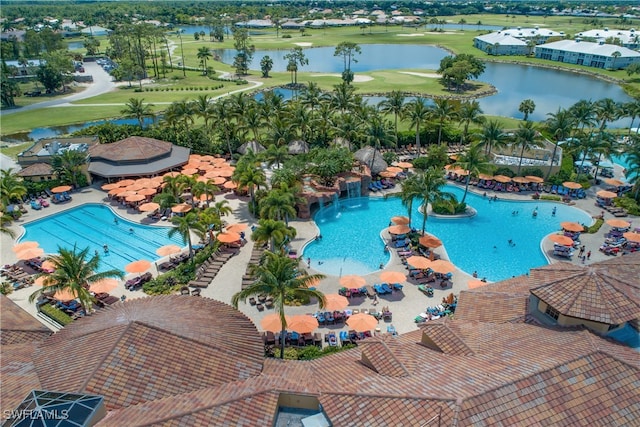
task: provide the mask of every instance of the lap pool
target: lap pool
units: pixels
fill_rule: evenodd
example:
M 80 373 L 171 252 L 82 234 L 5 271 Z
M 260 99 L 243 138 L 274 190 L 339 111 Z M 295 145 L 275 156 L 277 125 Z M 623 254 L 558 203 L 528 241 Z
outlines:
M 90 247 L 90 254 L 97 250 L 101 256 L 100 271 L 111 269 L 117 269 L 123 271 L 125 266 L 130 262 L 142 259 L 153 261 L 159 258 L 155 251 L 160 247 L 169 244 L 184 245 L 180 236 L 176 234 L 172 239 L 167 236 L 171 227 L 148 226 L 130 221 L 118 216 L 107 206 L 99 204 L 85 204 L 23 225 L 26 231 L 20 241 L 37 241 L 47 254 L 53 254 L 58 252 L 58 247 L 71 249 L 75 246 L 80 249 Z M 107 243 L 109 250 L 108 254 L 104 254 L 103 247 Z M 116 225 L 114 221 L 116 217 L 118 221 Z
M 593 222 L 590 215 L 579 209 L 559 203 L 539 201 L 492 201 L 479 195 L 468 193 L 466 202 L 477 210 L 477 215 L 471 218 L 451 219 L 428 218 L 425 230 L 441 239 L 452 262 L 459 268 L 469 273 L 477 270 L 480 277 L 484 277 L 493 282 L 528 273 L 529 269 L 548 264 L 540 246 L 541 240 L 548 234 L 560 229 L 559 224 L 563 221 L 573 221 L 589 225 Z M 406 215 L 407 211 L 398 198 L 385 199 L 364 197 L 351 199 L 341 199 L 337 205 L 328 206 L 317 212 L 314 218 L 323 238 L 309 243 L 304 247 L 303 258 L 311 258 L 312 267 L 323 273 L 338 276 L 349 274 L 366 274 L 378 271 L 381 263 L 386 265 L 390 256 L 384 252 L 384 243 L 378 235 L 388 226 L 390 218 L 397 215 Z M 415 201 L 411 227 L 421 230 L 422 215 L 418 210 L 419 202 Z M 460 200 L 464 192 L 457 187 L 447 186 L 445 190 L 454 194 Z M 537 207 L 538 215 L 533 218 L 532 213 Z M 509 246 L 508 240 L 513 240 L 515 246 Z M 555 206 L 556 216 L 551 214 Z

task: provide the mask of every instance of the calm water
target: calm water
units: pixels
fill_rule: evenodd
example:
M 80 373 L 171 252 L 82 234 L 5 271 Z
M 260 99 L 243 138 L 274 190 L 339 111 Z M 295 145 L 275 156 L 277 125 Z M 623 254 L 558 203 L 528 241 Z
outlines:
M 67 42 L 67 46 L 69 50 L 76 50 L 84 48 L 84 42 L 82 41 L 74 41 L 70 42 Z
M 152 261 L 159 259 L 155 251 L 160 247 L 168 244 L 185 245 L 177 234 L 172 238 L 167 237 L 171 227 L 148 226 L 129 221 L 116 215 L 108 206 L 97 204 L 85 204 L 42 219 L 25 224 L 25 234 L 21 237 L 20 241 L 37 241 L 47 254 L 58 253 L 58 247 L 71 249 L 75 246 L 81 249 L 90 247 L 90 254 L 97 250 L 101 255 L 100 271 L 108 269 L 118 269 L 124 271 L 124 267 L 129 263 L 141 259 Z M 103 247 L 107 243 L 110 252 L 104 256 Z M 114 224 L 114 218 L 118 218 L 118 224 Z M 129 228 L 133 228 L 134 232 L 130 233 Z
M 479 275 L 492 281 L 496 281 L 527 273 L 532 268 L 546 265 L 547 261 L 539 246 L 543 237 L 559 229 L 559 223 L 563 221 L 573 221 L 590 224 L 593 219 L 584 211 L 568 206 L 549 202 L 531 201 L 516 202 L 510 201 L 491 202 L 481 196 L 469 193 L 466 201 L 479 212 L 473 218 L 453 219 L 428 218 L 425 230 L 441 239 L 452 262 L 467 273 L 477 270 Z M 399 199 L 358 198 L 341 200 L 339 207 L 327 206 L 314 217 L 323 237 L 322 241 L 314 241 L 305 247 L 303 256 L 312 258 L 312 267 L 324 273 L 338 276 L 348 274 L 367 274 L 378 270 L 381 263 L 386 264 L 390 258 L 384 251 L 384 244 L 379 233 L 388 226 L 391 216 L 407 214 Z M 418 211 L 419 202 L 414 204 L 412 227 L 421 229 L 422 215 Z M 464 190 L 447 185 L 446 189 L 461 199 Z M 531 213 L 538 207 L 538 216 L 534 218 Z M 515 241 L 515 246 L 509 246 L 508 239 Z M 553 206 L 557 209 L 556 217 L 552 216 Z

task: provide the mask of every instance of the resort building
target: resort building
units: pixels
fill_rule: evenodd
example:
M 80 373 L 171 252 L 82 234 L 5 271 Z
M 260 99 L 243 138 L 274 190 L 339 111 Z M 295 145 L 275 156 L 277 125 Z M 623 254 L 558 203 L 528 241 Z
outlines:
M 635 425 L 640 418 L 640 402 L 637 388 L 640 381 L 640 358 L 637 351 L 609 338 L 622 329 L 637 328 L 640 315 L 640 252 L 585 266 L 560 263 L 534 269 L 528 274 L 460 293 L 455 317 L 428 321 L 417 330 L 397 336 L 386 334 L 360 340 L 357 347 L 310 361 L 264 358 L 262 337 L 251 320 L 224 303 L 209 299 L 178 295 L 149 297 L 116 303 L 90 316 L 81 318 L 50 337 L 33 319 L 22 319 L 14 303 L 0 295 L 2 325 L 0 410 L 5 414 L 27 414 L 18 410 L 51 390 L 56 400 L 70 395 L 92 403 L 75 424 L 104 426 L 183 425 L 285 426 L 297 414 L 297 425 L 336 426 Z
M 618 44 L 612 42 L 618 41 L 621 46 L 631 49 L 637 50 L 640 46 L 640 33 L 633 28 L 628 30 L 612 29 L 606 28 L 584 31 L 576 34 L 575 37 L 586 41 L 601 42 L 605 43 Z
M 504 34 L 523 40 L 533 40 L 537 44 L 541 44 L 546 42 L 549 38 L 554 37 L 564 37 L 564 32 L 558 32 L 548 29 L 536 27 L 532 28 L 524 28 L 518 27 L 514 29 L 508 29 L 500 31 Z
M 498 56 L 503 55 L 527 55 L 529 51 L 527 43 L 508 34 L 501 32 L 495 32 L 479 36 L 474 38 L 474 47 L 483 51 L 489 54 Z
M 17 161 L 22 168 L 17 174 L 27 180 L 36 181 L 45 181 L 54 179 L 53 170 L 51 166 L 52 158 L 66 151 L 76 151 L 88 154 L 91 146 L 98 145 L 98 137 L 73 137 L 71 138 L 46 138 L 38 140 L 26 150 L 18 154 Z M 87 173 L 86 166 L 85 168 L 85 174 Z
M 640 63 L 640 53 L 627 48 L 611 44 L 586 42 L 576 38 L 576 40 L 563 40 L 542 45 L 535 47 L 535 56 L 542 59 L 606 69 L 623 69 L 632 64 Z

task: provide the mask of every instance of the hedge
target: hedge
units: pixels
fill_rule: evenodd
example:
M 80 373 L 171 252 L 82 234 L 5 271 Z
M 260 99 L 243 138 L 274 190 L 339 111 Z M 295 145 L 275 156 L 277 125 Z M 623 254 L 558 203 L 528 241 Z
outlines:
M 40 307 L 40 311 L 45 315 L 62 326 L 66 326 L 74 320 L 72 318 L 61 310 L 54 306 L 49 304 L 46 304 Z

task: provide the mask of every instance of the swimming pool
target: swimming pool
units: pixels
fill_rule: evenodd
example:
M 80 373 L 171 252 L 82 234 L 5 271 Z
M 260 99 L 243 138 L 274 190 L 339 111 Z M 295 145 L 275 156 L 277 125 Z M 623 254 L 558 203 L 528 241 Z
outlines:
M 543 236 L 558 230 L 560 221 L 570 221 L 591 224 L 593 219 L 582 210 L 562 204 L 539 201 L 492 201 L 476 194 L 468 193 L 466 202 L 477 210 L 477 215 L 471 218 L 451 219 L 428 218 L 425 230 L 441 239 L 452 262 L 468 273 L 477 270 L 480 277 L 485 277 L 492 282 L 527 273 L 529 269 L 548 264 L 540 246 Z M 365 274 L 378 271 L 381 263 L 386 264 L 390 256 L 384 252 L 384 243 L 379 236 L 381 231 L 387 227 L 392 216 L 406 215 L 407 211 L 398 198 L 365 198 L 343 199 L 336 205 L 330 205 L 317 212 L 314 218 L 323 238 L 309 243 L 304 249 L 303 256 L 311 259 L 313 268 L 330 275 Z M 415 202 L 411 226 L 421 229 L 422 214 L 418 212 L 419 202 Z M 464 190 L 453 186 L 446 186 L 445 190 L 454 194 L 461 199 Z M 537 207 L 538 215 L 534 218 L 531 213 Z M 515 247 L 508 244 L 510 239 L 514 241 Z M 556 216 L 551 214 L 555 206 Z
M 23 225 L 26 231 L 20 241 L 37 241 L 47 254 L 53 254 L 58 252 L 58 247 L 71 249 L 75 246 L 80 249 L 90 247 L 90 254 L 96 249 L 101 255 L 100 271 L 114 268 L 123 271 L 125 266 L 130 262 L 142 259 L 153 261 L 159 258 L 155 251 L 160 247 L 169 244 L 184 245 L 180 236 L 176 234 L 172 239 L 168 237 L 169 227 L 148 226 L 130 221 L 118 216 L 107 206 L 99 204 L 85 204 Z M 104 244 L 108 245 L 109 251 L 105 256 L 103 249 Z M 113 222 L 116 217 L 119 223 Z M 132 234 L 129 229 L 134 229 Z

